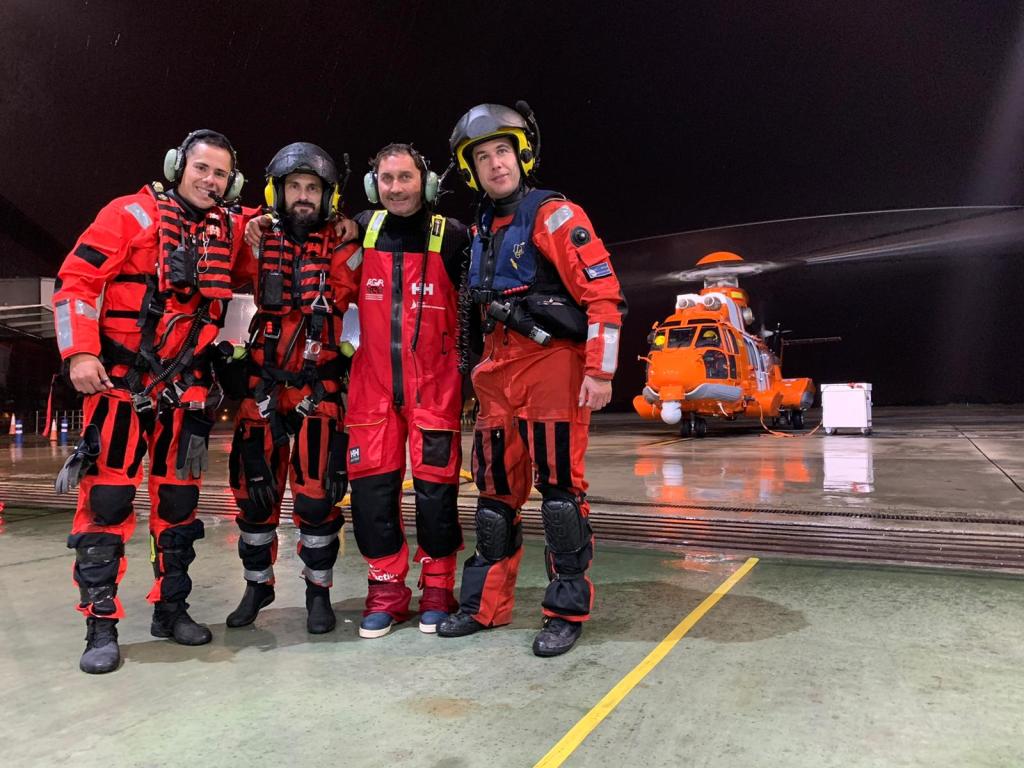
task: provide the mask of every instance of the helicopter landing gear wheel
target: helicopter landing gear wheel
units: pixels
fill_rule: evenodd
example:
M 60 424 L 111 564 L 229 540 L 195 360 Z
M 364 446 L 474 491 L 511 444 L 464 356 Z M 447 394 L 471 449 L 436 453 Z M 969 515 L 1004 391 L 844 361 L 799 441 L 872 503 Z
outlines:
M 828 436 L 834 435 L 836 431 L 835 428 L 829 427 L 828 427 L 824 429 L 825 434 Z
M 693 414 L 689 414 L 681 420 L 680 433 L 681 437 L 688 438 L 694 436 L 694 418 Z
M 863 436 L 867 436 L 871 434 L 872 431 L 871 428 L 861 428 L 861 433 Z
M 695 436 L 699 438 L 704 438 L 707 434 L 707 423 L 705 419 L 701 418 L 697 418 L 693 427 Z
M 802 430 L 804 427 L 804 415 L 802 411 L 795 410 L 790 413 L 790 421 L 791 425 L 794 430 Z

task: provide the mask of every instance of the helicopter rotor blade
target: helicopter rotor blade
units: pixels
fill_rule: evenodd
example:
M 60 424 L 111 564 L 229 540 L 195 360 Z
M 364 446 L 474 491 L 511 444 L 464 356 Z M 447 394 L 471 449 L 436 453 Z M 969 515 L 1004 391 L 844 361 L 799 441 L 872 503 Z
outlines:
M 796 266 L 812 266 L 882 260 L 954 257 L 979 254 L 1004 255 L 1024 241 L 1024 206 L 969 206 L 864 212 L 774 220 L 690 231 L 617 243 L 610 246 L 624 286 L 685 283 L 725 277 L 743 278 Z M 724 248 L 739 253 L 751 261 L 725 262 L 690 268 L 704 254 Z

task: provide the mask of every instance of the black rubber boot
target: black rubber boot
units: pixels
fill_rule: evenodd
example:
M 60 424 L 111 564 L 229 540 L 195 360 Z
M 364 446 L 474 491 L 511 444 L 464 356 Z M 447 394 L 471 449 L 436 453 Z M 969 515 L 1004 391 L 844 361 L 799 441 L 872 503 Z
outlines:
M 89 616 L 87 620 L 86 648 L 80 659 L 80 669 L 84 672 L 91 674 L 101 674 L 113 671 L 119 666 L 121 660 L 118 643 L 117 620 L 98 618 Z
M 486 627 L 475 619 L 470 615 L 460 610 L 456 613 L 450 615 L 438 623 L 437 628 L 437 634 L 442 637 L 460 637 L 472 634 Z
M 163 638 L 170 638 L 181 645 L 195 646 L 207 644 L 212 640 L 212 634 L 208 627 L 194 621 L 187 612 L 188 606 L 187 602 L 171 602 L 161 601 L 155 604 L 153 617 L 151 625 L 151 633 L 154 637 Z
M 275 590 L 273 585 L 268 583 L 255 582 L 247 580 L 245 591 L 237 607 L 226 619 L 226 626 L 230 628 L 236 628 L 250 625 L 254 622 L 260 610 L 274 602 L 275 596 Z
M 307 629 L 310 634 L 323 634 L 332 631 L 336 625 L 336 618 L 332 607 L 328 588 L 311 583 L 307 580 L 306 585 Z
M 533 653 L 540 657 L 550 657 L 564 654 L 572 648 L 582 633 L 582 623 L 569 621 L 559 618 L 547 618 L 543 628 L 536 636 L 533 645 Z

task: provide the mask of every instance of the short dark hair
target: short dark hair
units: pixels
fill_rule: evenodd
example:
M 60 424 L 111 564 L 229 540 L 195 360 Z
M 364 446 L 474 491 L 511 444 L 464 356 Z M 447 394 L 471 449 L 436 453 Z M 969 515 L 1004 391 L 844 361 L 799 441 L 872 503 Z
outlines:
M 186 139 L 183 149 L 186 159 L 190 149 L 198 143 L 202 143 L 227 150 L 231 156 L 233 169 L 237 164 L 237 159 L 235 151 L 231 143 L 224 134 L 208 129 L 203 129 L 192 132 Z
M 380 163 L 387 157 L 401 155 L 408 155 L 413 159 L 414 163 L 421 174 L 421 181 L 425 184 L 429 170 L 428 165 L 424 157 L 410 143 L 390 143 L 381 149 L 370 162 L 373 171 L 377 173 Z

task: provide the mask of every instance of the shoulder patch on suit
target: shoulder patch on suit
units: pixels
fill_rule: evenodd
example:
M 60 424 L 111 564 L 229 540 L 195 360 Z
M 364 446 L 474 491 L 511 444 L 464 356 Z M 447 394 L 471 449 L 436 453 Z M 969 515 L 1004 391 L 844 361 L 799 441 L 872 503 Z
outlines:
M 125 210 L 133 216 L 142 228 L 148 228 L 152 223 L 151 218 L 139 203 L 132 203 L 124 206 Z
M 573 212 L 570 207 L 566 205 L 562 205 L 545 219 L 545 225 L 549 233 L 553 233 L 573 217 Z

